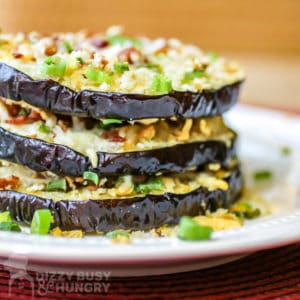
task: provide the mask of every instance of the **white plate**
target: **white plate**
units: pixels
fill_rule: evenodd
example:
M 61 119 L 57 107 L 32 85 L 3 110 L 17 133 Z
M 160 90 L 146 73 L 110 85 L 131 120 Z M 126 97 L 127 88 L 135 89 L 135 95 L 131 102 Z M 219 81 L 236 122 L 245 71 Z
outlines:
M 160 238 L 135 239 L 132 244 L 112 244 L 110 240 L 102 237 L 90 236 L 81 240 L 75 239 L 56 238 L 49 236 L 42 237 L 31 235 L 0 232 L 0 256 L 3 257 L 2 263 L 9 265 L 18 261 L 22 264 L 26 263 L 28 269 L 40 270 L 44 267 L 49 271 L 86 269 L 90 271 L 95 270 L 109 270 L 112 276 L 125 276 L 159 274 L 187 271 L 203 268 L 231 261 L 254 251 L 275 247 L 295 242 L 300 240 L 300 118 L 269 110 L 238 106 L 226 115 L 227 122 L 240 133 L 240 154 L 246 178 L 251 178 L 251 174 L 258 169 L 271 169 L 274 175 L 274 179 L 271 185 L 263 191 L 264 196 L 274 206 L 274 212 L 270 216 L 247 222 L 245 226 L 239 229 L 215 232 L 211 241 L 201 242 L 184 242 L 171 237 Z M 291 148 L 291 154 L 287 156 L 282 155 L 280 149 L 284 146 Z M 249 186 L 253 184 L 250 179 L 246 182 Z

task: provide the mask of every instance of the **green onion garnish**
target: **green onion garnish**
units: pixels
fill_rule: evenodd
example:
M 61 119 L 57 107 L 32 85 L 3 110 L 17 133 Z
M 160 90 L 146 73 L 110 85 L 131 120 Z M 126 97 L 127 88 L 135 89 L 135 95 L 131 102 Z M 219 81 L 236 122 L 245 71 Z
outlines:
M 64 40 L 61 44 L 65 50 L 69 53 L 71 53 L 73 50 L 73 48 L 69 42 L 65 41 Z
M 129 67 L 127 62 L 123 62 L 125 63 L 115 64 L 114 67 L 114 71 L 118 73 L 122 73 L 129 70 Z
M 261 212 L 259 208 L 253 208 L 253 207 L 250 203 L 246 202 L 238 202 L 238 203 L 234 205 L 231 209 L 232 212 L 238 217 L 242 219 L 244 218 L 251 219 L 255 218 L 261 215 Z
M 20 227 L 17 223 L 13 222 L 9 221 L 11 222 L 0 222 L 0 231 L 8 231 L 21 232 L 21 228 Z
M 0 222 L 12 222 L 12 218 L 11 217 L 10 212 L 6 211 L 1 213 L 0 214 Z
M 113 124 L 122 124 L 123 122 L 122 120 L 118 119 L 104 119 L 100 121 L 102 122 L 101 123 L 105 126 Z
M 49 191 L 54 191 L 61 190 L 65 192 L 67 191 L 67 184 L 65 179 L 59 179 L 51 181 L 47 184 L 47 186 L 46 190 Z
M 255 180 L 268 180 L 272 178 L 272 172 L 269 170 L 259 170 L 255 172 L 254 172 L 253 176 Z
M 147 193 L 154 190 L 162 190 L 164 187 L 163 182 L 162 184 L 161 178 L 157 177 L 156 178 L 152 178 L 145 183 L 142 183 L 136 186 L 135 189 L 136 192 Z
M 112 79 L 112 75 L 108 73 L 103 70 L 99 70 L 92 67 L 88 68 L 85 75 L 86 75 L 87 79 L 88 79 L 91 81 L 98 83 L 108 83 L 108 84 L 112 83 L 113 77 Z
M 93 182 L 97 187 L 99 184 L 99 178 L 98 174 L 95 173 L 90 171 L 87 171 L 83 173 L 83 179 L 86 180 Z
M 50 229 L 52 221 L 52 218 L 51 211 L 47 209 L 42 209 L 40 210 L 36 210 L 33 217 L 31 225 L 31 233 L 34 234 L 44 235 L 48 233 Z
M 83 65 L 84 64 L 84 60 L 80 57 L 76 57 L 76 59 L 80 65 Z
M 200 78 L 201 77 L 205 74 L 205 70 L 193 70 L 195 71 L 187 72 L 185 73 L 183 79 L 182 78 L 182 83 L 188 83 L 192 80 L 196 78 Z
M 28 116 L 29 115 L 29 111 L 27 109 L 23 108 L 22 107 L 18 114 L 18 116 Z
M 48 134 L 50 131 L 50 127 L 43 123 L 39 126 L 38 130 L 42 133 Z
M 198 240 L 209 240 L 213 231 L 211 227 L 207 226 L 202 226 L 200 225 L 194 220 L 190 217 L 186 216 L 183 216 L 180 220 L 179 226 L 178 227 L 178 231 L 177 235 L 180 239 L 193 241 Z
M 291 154 L 291 148 L 290 148 L 287 146 L 283 146 L 281 149 L 281 151 L 282 155 L 287 156 Z
M 107 233 L 106 236 L 107 237 L 111 239 L 113 239 L 119 237 L 124 237 L 129 238 L 130 236 L 128 232 L 124 230 L 120 230 L 122 229 L 113 231 Z
M 138 48 L 140 48 L 142 47 L 142 43 L 138 40 L 133 38 L 119 35 L 113 35 L 115 36 L 110 36 L 109 35 L 108 40 L 111 45 L 119 45 L 123 47 L 124 46 L 127 44 L 130 44 Z
M 165 75 L 159 74 L 157 75 L 155 75 L 153 79 L 150 87 L 151 91 L 160 93 L 165 94 L 169 93 L 172 89 L 172 84 L 171 80 L 166 77 Z
M 56 56 L 48 56 L 44 61 L 41 67 L 41 72 L 47 75 L 52 76 L 63 77 L 65 73 L 66 65 L 61 59 L 60 57 Z
M 146 67 L 144 68 L 150 69 L 158 73 L 161 73 L 162 71 L 162 69 L 160 65 L 156 64 L 148 64 L 143 66 Z
M 208 54 L 207 52 L 207 55 L 210 61 L 213 62 L 214 62 L 219 59 L 219 55 L 217 53 L 213 52 L 209 52 Z

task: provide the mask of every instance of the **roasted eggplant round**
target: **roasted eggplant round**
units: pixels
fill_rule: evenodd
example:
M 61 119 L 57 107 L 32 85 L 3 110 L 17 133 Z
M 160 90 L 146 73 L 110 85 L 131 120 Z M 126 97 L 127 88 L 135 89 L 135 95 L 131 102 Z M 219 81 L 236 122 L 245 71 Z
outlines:
M 40 209 L 50 209 L 54 217 L 54 221 L 53 226 L 58 226 L 64 230 L 80 229 L 86 232 L 102 231 L 106 232 L 116 229 L 143 230 L 154 228 L 166 224 L 172 225 L 178 223 L 181 216 L 191 216 L 204 215 L 208 210 L 212 212 L 219 208 L 226 208 L 233 204 L 240 196 L 242 188 L 242 176 L 238 167 L 229 172 L 222 180 L 227 183 L 227 188 L 214 188 L 210 187 L 211 184 L 199 186 L 195 189 L 187 193 L 182 193 L 178 194 L 166 192 L 161 194 L 149 194 L 138 196 L 96 200 L 55 200 L 42 197 L 37 193 L 32 194 L 20 192 L 13 190 L 4 190 L 0 191 L 0 211 L 10 211 L 14 220 L 21 223 L 30 224 L 35 210 Z
M 150 175 L 159 172 L 182 172 L 188 169 L 210 163 L 218 163 L 225 166 L 229 161 L 236 156 L 235 137 L 231 140 L 231 146 L 228 148 L 224 142 L 211 140 L 184 144 L 180 144 L 170 147 L 156 149 L 144 151 L 136 151 L 120 153 L 97 152 L 98 161 L 96 166 L 93 166 L 89 158 L 68 147 L 62 145 L 51 143 L 38 139 L 30 138 L 14 134 L 0 127 L 0 158 L 24 165 L 38 172 L 49 171 L 59 175 L 65 176 L 80 177 L 86 171 L 91 171 L 103 175 L 138 174 L 145 174 Z
M 4 63 L 0 63 L 0 96 L 17 101 L 23 100 L 31 105 L 56 113 L 68 115 L 74 115 L 82 117 L 105 118 L 116 118 L 124 120 L 132 120 L 150 118 L 168 118 L 172 117 L 183 118 L 187 118 L 208 117 L 222 114 L 231 108 L 237 101 L 242 82 L 236 82 L 215 90 L 204 90 L 197 92 L 189 92 L 173 91 L 167 94 L 161 95 L 152 95 L 116 93 L 85 90 L 77 92 L 52 80 L 34 80 L 22 72 Z

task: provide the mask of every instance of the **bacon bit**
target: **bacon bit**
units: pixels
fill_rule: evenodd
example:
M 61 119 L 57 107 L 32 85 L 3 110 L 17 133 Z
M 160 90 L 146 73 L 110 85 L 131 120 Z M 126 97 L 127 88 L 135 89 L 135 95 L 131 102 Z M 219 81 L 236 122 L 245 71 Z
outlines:
M 0 189 L 2 189 L 9 188 L 9 187 L 14 189 L 15 188 L 16 188 L 19 183 L 20 180 L 19 177 L 13 175 L 8 178 L 0 178 Z
M 14 53 L 12 54 L 15 59 L 21 59 L 23 56 L 23 54 L 19 53 Z
M 101 59 L 101 64 L 104 69 L 105 67 L 109 62 L 109 61 L 104 58 Z
M 87 189 L 90 191 L 95 191 L 99 188 L 96 186 L 97 185 L 91 184 L 87 186 Z
M 118 130 L 111 130 L 113 131 L 105 132 L 100 136 L 105 139 L 109 139 L 109 141 L 114 142 L 124 142 L 126 139 L 125 138 L 120 136 Z
M 81 177 L 77 177 L 73 180 L 77 183 L 83 183 L 84 181 L 85 180 Z
M 37 112 L 33 110 L 31 110 L 28 116 L 28 120 L 29 119 L 32 121 L 37 121 L 42 120 L 41 115 Z
M 5 102 L 6 107 L 8 111 L 9 115 L 14 117 L 18 115 L 20 110 L 21 109 L 19 105 L 13 104 L 6 104 Z
M 131 48 L 127 48 L 120 51 L 118 55 L 119 60 L 123 62 L 127 62 L 130 64 L 132 64 L 138 61 L 142 60 L 142 54 L 139 50 L 134 47 L 129 47 Z
M 94 59 L 95 53 L 95 51 L 94 51 L 90 53 L 90 58 L 93 59 Z
M 66 124 L 61 120 L 59 120 L 58 123 L 59 127 L 65 132 L 69 131 L 68 130 L 68 128 Z
M 16 117 L 5 121 L 6 123 L 11 124 L 17 125 L 26 124 L 28 121 L 28 116 L 18 116 Z
M 46 56 L 51 56 L 56 54 L 57 52 L 57 46 L 54 44 L 51 45 L 46 47 L 44 53 Z
M 92 40 L 92 44 L 96 47 L 102 49 L 100 48 L 104 48 L 106 47 L 110 44 L 109 43 L 107 40 L 103 40 L 96 39 Z
M 42 119 L 39 113 L 35 111 L 31 110 L 28 116 L 26 115 L 17 116 L 11 119 L 7 120 L 6 119 L 6 123 L 10 124 L 19 125 L 30 123 L 40 120 L 42 120 Z M 15 113 L 15 111 L 12 112 Z

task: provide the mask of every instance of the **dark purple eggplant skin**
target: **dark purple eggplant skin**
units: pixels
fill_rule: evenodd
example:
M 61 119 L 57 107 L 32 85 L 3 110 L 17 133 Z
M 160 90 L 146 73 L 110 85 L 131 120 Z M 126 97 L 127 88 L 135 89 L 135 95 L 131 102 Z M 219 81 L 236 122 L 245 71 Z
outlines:
M 214 211 L 219 208 L 228 208 L 240 197 L 243 185 L 243 181 L 240 168 L 236 168 L 228 178 L 229 189 L 225 191 L 218 189 L 210 192 L 207 188 L 200 187 L 196 190 L 186 194 L 177 194 L 165 193 L 162 195 L 146 195 L 142 197 L 104 200 L 88 200 L 84 201 L 64 200 L 54 202 L 49 199 L 40 198 L 34 195 L 24 194 L 10 190 L 4 190 L 0 191 L 0 211 L 10 211 L 13 219 L 18 222 L 25 224 L 30 224 L 35 210 L 40 209 L 50 209 L 54 218 L 53 227 L 58 226 L 63 230 L 82 230 L 86 232 L 102 231 L 107 232 L 117 229 L 140 230 L 145 230 L 158 227 L 164 224 L 172 225 L 177 224 L 181 216 L 195 216 L 205 214 L 206 210 Z
M 208 117 L 222 114 L 231 108 L 237 101 L 242 82 L 240 81 L 215 90 L 205 90 L 197 92 L 185 92 L 173 91 L 168 94 L 154 96 L 138 94 L 111 93 L 95 91 L 83 90 L 79 92 L 74 91 L 52 80 L 34 80 L 22 72 L 14 68 L 3 63 L 0 63 L 0 96 L 16 101 L 23 100 L 32 105 L 55 113 L 85 117 L 100 118 L 116 118 L 124 120 L 131 120 L 147 118 L 167 118 L 171 117 L 186 118 Z
M 182 172 L 192 167 L 204 165 L 208 163 L 219 163 L 224 166 L 229 161 L 236 156 L 236 148 L 235 144 L 236 136 L 232 141 L 232 146 L 228 148 L 222 141 L 206 141 L 175 145 L 175 146 L 152 150 L 117 153 L 98 152 L 98 163 L 97 167 L 93 167 L 88 157 L 83 155 L 68 147 L 62 145 L 46 142 L 41 140 L 17 135 L 6 130 L 0 127 L 0 159 L 3 159 L 26 166 L 38 172 L 46 171 L 50 171 L 61 176 L 81 177 L 85 171 L 91 171 L 103 176 L 113 176 L 125 174 L 146 175 L 156 174 L 158 172 Z

